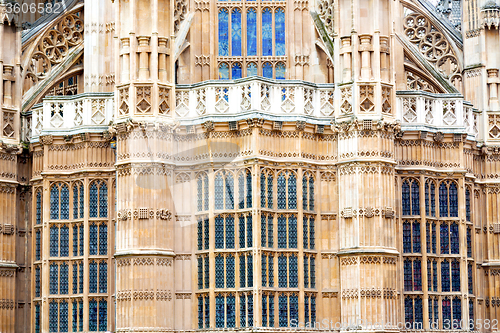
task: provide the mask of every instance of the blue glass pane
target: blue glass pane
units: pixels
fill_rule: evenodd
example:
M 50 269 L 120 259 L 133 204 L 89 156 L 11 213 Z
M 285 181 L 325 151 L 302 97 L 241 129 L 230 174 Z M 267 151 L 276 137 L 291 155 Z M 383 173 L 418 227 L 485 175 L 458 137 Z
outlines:
M 77 294 L 78 292 L 78 265 L 75 263 L 73 263 L 72 282 L 72 290 L 73 294 Z
M 420 232 L 420 223 L 418 222 L 413 222 L 413 226 L 412 230 L 413 240 L 412 239 L 413 245 L 413 252 L 416 253 L 420 253 L 421 251 Z
M 97 255 L 98 245 L 98 228 L 96 224 L 92 224 L 89 228 L 89 254 L 92 255 Z
M 267 257 L 266 255 L 262 255 L 261 260 L 261 269 L 262 285 L 263 287 L 267 287 Z
M 220 210 L 224 208 L 223 203 L 224 190 L 223 187 L 223 179 L 220 173 L 215 177 L 214 188 L 215 196 L 214 201 L 216 210 Z
M 80 262 L 79 265 L 79 292 L 80 294 L 83 293 L 83 282 L 84 274 L 83 263 Z
M 297 209 L 297 201 L 296 182 L 297 184 L 296 178 L 294 174 L 291 174 L 288 179 L 288 209 Z
M 220 216 L 215 217 L 215 227 L 214 225 L 215 231 L 215 247 L 216 249 L 220 249 L 224 248 L 224 222 L 223 217 L 219 215 Z
M 60 255 L 61 257 L 65 257 L 69 256 L 69 228 L 66 226 L 62 226 L 60 229 Z
M 205 288 L 208 288 L 210 283 L 209 276 L 209 258 L 208 256 L 204 258 L 204 263 L 205 283 Z
M 433 270 L 433 283 L 432 281 L 433 286 L 433 290 L 437 292 L 438 290 L 438 274 L 437 261 L 433 261 L 433 266 L 432 264 Z
M 451 254 L 459 254 L 459 228 L 457 223 L 452 223 L 450 226 L 450 243 Z
M 413 287 L 412 278 L 412 262 L 408 259 L 404 261 L 404 291 L 412 291 Z
M 99 265 L 99 293 L 106 293 L 107 291 L 107 263 L 105 262 L 101 262 Z
M 269 327 L 274 327 L 274 298 L 275 297 L 271 296 L 269 298 Z
M 235 63 L 232 65 L 232 69 L 231 78 L 234 79 L 240 79 L 242 76 L 242 68 L 240 63 Z
M 277 188 L 278 188 L 277 192 L 278 200 L 278 209 L 286 209 L 286 183 L 285 176 L 282 172 L 278 177 L 277 184 Z
M 78 205 L 79 205 L 78 186 L 74 185 L 76 186 L 73 186 L 73 219 L 77 219 L 79 215 Z
M 441 217 L 446 216 L 444 217 L 448 216 L 448 201 L 447 203 L 448 197 L 448 191 L 445 183 L 444 182 L 440 184 L 439 191 L 439 209 L 440 215 Z
M 241 248 L 245 248 L 246 243 L 245 240 L 245 217 L 242 215 L 240 215 L 239 218 L 239 247 Z
M 281 254 L 278 258 L 278 287 L 281 288 L 286 288 L 287 286 L 287 260 L 286 256 L 282 255 Z
M 61 199 L 60 197 L 61 203 L 61 212 L 60 219 L 64 220 L 68 220 L 69 218 L 69 189 L 67 185 L 62 185 L 61 188 Z
M 429 187 L 429 183 L 426 183 L 425 188 L 425 206 L 426 216 L 429 216 L 430 214 L 430 198 Z
M 209 297 L 205 297 L 205 328 L 207 328 L 211 325 L 209 324 L 210 322 L 210 299 Z
M 247 170 L 246 175 L 246 206 L 247 208 L 251 208 L 252 206 L 252 176 L 251 172 Z
M 302 192 L 303 198 L 302 196 L 303 204 L 303 208 L 304 210 L 308 210 L 309 207 L 308 202 L 308 178 L 305 176 L 303 176 L 302 181 Z
M 84 190 L 83 186 L 80 186 L 80 194 L 79 192 L 80 198 L 80 218 L 83 218 L 84 216 Z
M 292 288 L 297 288 L 298 286 L 298 258 L 295 256 L 290 256 L 289 259 L 289 287 Z
M 470 226 L 467 230 L 467 257 L 472 257 L 472 232 Z
M 216 257 L 215 258 L 215 287 L 218 288 L 224 288 L 224 258 L 220 255 Z
M 278 248 L 285 248 L 287 247 L 287 243 L 286 232 L 287 234 L 286 225 L 286 218 L 283 214 L 278 217 L 278 236 L 277 234 L 278 242 Z
M 455 292 L 459 292 L 460 290 L 460 264 L 458 260 L 454 260 L 452 263 L 451 267 L 452 279 L 452 291 Z
M 290 296 L 289 300 L 290 310 L 290 321 L 291 323 L 296 322 L 298 322 L 298 315 L 299 311 L 298 304 L 298 296 Z
M 263 64 L 263 77 L 268 78 L 273 78 L 273 71 L 272 64 L 268 62 L 267 62 Z
M 37 225 L 41 224 L 42 218 L 42 213 L 41 215 L 42 210 L 42 206 L 41 193 L 40 191 L 37 192 L 36 201 L 36 223 Z
M 225 319 L 224 302 L 224 297 L 222 296 L 216 296 L 215 313 L 216 311 L 215 316 L 216 328 L 223 328 L 224 326 Z
M 458 217 L 458 198 L 457 187 L 455 183 L 451 183 L 449 189 L 449 198 L 450 212 L 450 216 L 453 217 Z
M 261 173 L 260 178 L 260 191 L 261 207 L 266 207 L 266 184 L 265 182 L 266 178 L 264 173 Z
M 253 257 L 251 254 L 247 256 L 247 287 L 253 287 Z
M 73 256 L 78 256 L 78 227 L 79 226 L 75 225 L 73 227 Z
M 83 331 L 83 302 L 81 301 L 80 300 L 78 308 L 79 312 L 79 331 Z
M 404 181 L 402 187 L 402 214 L 405 215 L 410 215 L 410 188 L 409 183 L 408 181 Z
M 199 296 L 198 297 L 198 329 L 202 329 L 203 327 L 203 297 Z
M 89 301 L 89 331 L 97 331 L 97 318 L 98 312 L 97 301 L 93 300 Z
M 231 174 L 227 174 L 225 178 L 225 209 L 234 209 L 234 192 L 233 194 L 234 188 L 234 180 L 232 175 Z
M 309 258 L 306 256 L 304 256 L 304 286 L 305 288 L 309 288 Z
M 97 263 L 93 262 L 92 261 L 89 265 L 89 293 L 97 293 Z
M 262 46 L 263 56 L 271 56 L 273 55 L 272 48 L 272 41 L 273 37 L 272 32 L 272 13 L 270 8 L 265 8 L 262 13 Z
M 236 322 L 235 317 L 236 310 L 235 301 L 235 297 L 233 296 L 227 296 L 226 301 L 226 307 L 227 323 L 226 327 L 235 327 Z
M 436 215 L 436 210 L 435 193 L 435 186 L 433 182 L 431 185 L 431 214 L 434 218 Z
M 253 232 L 253 227 L 252 216 L 250 215 L 249 214 L 246 218 L 246 224 L 247 222 L 246 228 L 247 226 L 246 231 L 247 247 L 252 247 L 253 245 L 253 236 L 252 238 Z
M 98 217 L 98 195 L 97 186 L 95 182 L 90 186 L 89 195 L 89 217 L 94 218 L 94 217 Z
M 50 290 L 50 294 L 58 294 L 59 266 L 56 264 L 51 264 L 50 267 L 50 274 L 49 278 Z
M 40 297 L 40 282 L 41 284 L 40 277 L 40 267 L 36 267 L 35 270 L 35 297 Z
M 466 189 L 465 195 L 466 197 L 466 219 L 467 221 L 471 221 L 471 210 L 470 197 L 470 193 L 469 189 Z
M 274 287 L 274 269 L 273 258 L 274 257 L 270 256 L 268 258 L 268 263 L 269 277 L 268 279 L 269 287 Z
M 279 327 L 287 327 L 288 325 L 288 297 L 286 296 L 279 296 Z
M 421 263 L 420 259 L 415 259 L 413 262 L 413 290 L 416 291 L 421 291 L 422 289 L 421 267 Z
M 227 216 L 226 219 L 226 248 L 234 249 L 235 245 L 235 241 L 234 224 L 234 217 L 232 216 Z
M 102 223 L 99 227 L 99 254 L 102 255 L 107 255 L 107 225 L 104 223 Z
M 229 29 L 228 16 L 228 10 L 224 8 L 219 10 L 218 17 L 219 30 L 218 41 L 219 45 L 218 52 L 219 56 L 229 56 L 229 38 L 228 33 Z
M 450 298 L 446 298 L 442 300 L 442 311 L 443 325 L 443 329 L 451 329 L 451 303 L 449 299 Z
M 38 230 L 36 232 L 36 241 L 35 250 L 36 260 L 40 260 L 41 256 L 41 232 L 42 231 Z
M 247 315 L 246 306 L 246 295 L 241 295 L 240 298 L 240 327 L 246 327 L 246 313 Z
M 72 331 L 75 332 L 77 331 L 78 318 L 77 313 L 77 303 L 78 302 L 74 301 L 72 303 Z
M 475 300 L 471 299 L 469 301 L 469 322 L 470 322 L 474 323 L 474 301 Z
M 449 292 L 450 290 L 450 278 L 449 261 L 445 260 L 441 262 L 441 286 L 442 292 Z
M 209 220 L 208 218 L 204 220 L 204 245 L 205 249 L 208 249 L 209 247 L 209 239 L 210 241 L 209 234 Z
M 273 232 L 274 228 L 273 227 L 273 217 L 272 215 L 268 215 L 268 247 L 274 247 L 274 243 Z
M 229 256 L 227 257 L 226 258 L 226 288 L 234 288 L 235 286 L 235 257 L 233 256 Z
M 441 225 L 440 231 L 441 247 L 441 254 L 449 254 L 449 231 L 448 224 L 444 222 Z
M 84 252 L 84 228 L 83 224 L 79 226 L 79 253 L 80 251 L 79 255 L 82 256 L 83 256 Z
M 453 310 L 453 321 L 457 323 L 459 329 L 460 328 L 461 328 L 462 313 L 461 304 L 461 299 L 457 297 L 456 296 L 453 300 L 452 306 Z
M 63 263 L 60 267 L 60 294 L 68 294 L 68 288 L 69 282 L 68 280 L 69 268 L 67 264 Z
M 99 192 L 99 216 L 102 217 L 107 217 L 108 213 L 108 196 L 107 185 L 103 183 L 100 187 Z
M 38 304 L 36 305 L 35 306 L 35 333 L 40 333 L 40 305 Z
M 411 251 L 411 224 L 408 222 L 404 222 L 403 225 L 403 253 L 410 253 Z
M 257 55 L 257 17 L 255 8 L 250 8 L 247 12 L 247 56 L 253 56 Z M 256 67 L 254 63 L 255 69 L 255 74 L 250 74 L 247 72 L 247 76 L 257 75 L 256 71 Z
M 233 8 L 231 15 L 231 56 L 242 56 L 241 48 L 242 50 L 241 43 L 241 10 L 238 8 Z M 240 67 L 240 78 L 241 76 L 241 65 Z M 232 78 L 235 79 L 234 75 Z
M 60 303 L 59 308 L 59 332 L 68 332 L 68 302 L 64 301 Z
M 253 317 L 253 295 L 250 295 L 247 297 L 248 301 L 248 326 L 252 327 L 254 326 Z
M 412 215 L 420 215 L 419 198 L 419 184 L 415 181 L 413 181 L 411 187 L 411 195 L 412 211 Z
M 268 175 L 267 178 L 267 198 L 268 204 L 267 208 L 273 208 L 273 177 L 272 175 Z
M 59 219 L 59 188 L 55 185 L 51 188 L 50 197 L 50 218 L 53 219 Z
M 405 314 L 405 322 L 408 323 L 413 323 L 413 301 L 410 297 L 406 297 L 405 300 L 404 304 Z
M 284 56 L 286 52 L 285 49 L 285 14 L 283 9 L 282 8 L 278 8 L 275 13 L 275 38 L 276 56 Z M 278 74 L 277 73 L 276 78 L 278 78 Z M 284 79 L 284 74 L 283 77 Z
M 103 300 L 102 299 L 99 303 L 99 330 L 102 331 L 107 331 L 107 301 Z
M 261 217 L 261 246 L 263 247 L 267 247 L 267 222 L 266 217 L 267 216 L 263 215 Z
M 51 257 L 55 257 L 59 256 L 59 228 L 55 226 L 51 226 L 53 227 L 50 227 L 50 255 Z
M 58 332 L 58 303 L 57 303 L 53 301 L 49 303 L 49 332 Z
M 244 254 L 239 256 L 239 268 L 240 284 L 240 288 L 246 287 L 246 258 Z
M 268 300 L 269 296 L 265 295 L 263 295 L 262 298 L 262 326 L 264 327 L 268 327 L 268 317 L 267 310 Z
M 288 247 L 291 248 L 297 248 L 297 220 L 296 216 L 290 216 L 288 220 Z

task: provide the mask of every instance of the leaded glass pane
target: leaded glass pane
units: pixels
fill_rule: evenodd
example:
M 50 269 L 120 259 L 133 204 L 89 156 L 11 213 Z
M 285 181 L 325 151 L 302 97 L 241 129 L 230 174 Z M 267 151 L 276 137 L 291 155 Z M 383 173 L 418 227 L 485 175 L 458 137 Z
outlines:
M 209 258 L 207 255 L 204 259 L 205 268 L 204 266 L 205 279 L 204 284 L 205 282 L 205 288 L 209 288 L 210 281 L 209 278 Z
M 309 307 L 310 301 L 310 297 L 306 295 L 305 297 L 304 295 L 304 318 L 306 323 L 310 322 L 310 311 Z
M 279 327 L 287 327 L 288 325 L 288 297 L 286 296 L 279 296 Z
M 66 301 L 62 301 L 59 306 L 59 332 L 68 332 L 68 304 Z
M 253 232 L 253 227 L 252 216 L 250 215 L 249 214 L 246 218 L 246 231 L 247 247 L 252 247 L 253 245 L 253 236 L 252 238 Z
M 53 185 L 51 189 L 50 196 L 50 219 L 59 219 L 59 189 L 57 185 Z
M 257 16 L 255 8 L 249 8 L 247 11 L 247 25 L 246 29 L 247 33 L 247 56 L 253 56 L 257 55 Z M 257 75 L 256 67 L 254 63 L 255 73 L 251 73 L 247 70 L 247 76 Z
M 307 183 L 308 178 L 305 176 L 303 176 L 302 181 L 302 194 L 303 208 L 304 210 L 308 210 L 308 181 Z
M 433 263 L 433 285 L 434 291 L 438 292 L 438 272 L 437 261 L 434 260 Z
M 261 246 L 263 247 L 267 247 L 267 222 L 266 217 L 267 216 L 263 215 L 261 217 Z
M 226 288 L 234 288 L 235 286 L 235 257 L 233 256 L 229 256 L 227 257 L 226 258 Z
M 408 181 L 404 181 L 402 187 L 402 214 L 405 215 L 410 215 L 410 207 L 411 209 L 410 200 L 410 186 Z
M 203 246 L 203 222 L 202 220 L 198 220 L 197 227 L 197 248 L 198 250 L 202 250 Z
M 276 79 L 280 80 L 278 79 L 284 80 L 285 78 L 286 68 L 284 63 L 282 62 L 280 62 L 276 64 Z M 278 48 L 278 45 L 277 46 Z
M 271 63 L 267 62 L 266 61 L 263 65 L 263 77 L 268 78 L 273 78 L 273 68 Z
M 198 299 L 198 328 L 201 329 L 203 328 L 203 298 L 199 296 Z
M 442 300 L 442 311 L 443 325 L 443 329 L 451 329 L 451 303 L 449 299 L 450 298 L 446 298 Z
M 420 253 L 421 251 L 421 247 L 420 228 L 420 223 L 415 221 L 412 225 L 413 227 L 412 233 L 413 235 L 413 252 L 416 253 Z
M 267 310 L 268 300 L 269 296 L 265 295 L 263 295 L 262 298 L 262 326 L 264 327 L 268 327 L 268 315 Z
M 81 300 L 79 303 L 79 331 L 83 331 L 83 303 Z
M 73 263 L 72 268 L 73 266 L 72 279 L 72 290 L 73 294 L 77 294 L 78 292 L 78 267 L 77 263 Z
M 450 245 L 451 250 L 451 254 L 459 254 L 459 227 L 457 223 L 452 223 L 450 226 L 450 239 L 451 247 Z
M 413 181 L 411 187 L 411 199 L 412 211 L 412 215 L 420 215 L 419 194 L 419 184 L 415 181 Z
M 406 259 L 404 262 L 404 291 L 412 291 L 413 287 L 412 276 L 412 263 L 410 260 Z
M 65 263 L 64 263 L 60 265 L 60 294 L 68 294 L 68 290 L 69 280 L 68 276 L 69 274 L 69 268 L 67 264 Z
M 298 257 L 296 256 L 290 256 L 289 259 L 289 287 L 292 288 L 297 288 L 298 286 Z
M 269 327 L 274 327 L 274 298 L 273 296 L 269 296 Z
M 309 288 L 309 258 L 306 256 L 304 256 L 304 286 L 305 288 Z
M 239 218 L 239 247 L 241 248 L 245 248 L 245 243 L 246 245 L 245 238 L 245 217 L 242 215 L 240 215 Z
M 35 252 L 36 260 L 40 260 L 41 256 L 41 232 L 38 228 L 36 231 L 36 237 Z
M 467 230 L 467 255 L 469 258 L 472 257 L 472 232 L 470 227 L 468 227 Z
M 250 253 L 248 256 L 247 254 L 247 287 L 253 287 L 253 257 Z
M 440 227 L 440 231 L 441 249 L 441 254 L 449 254 L 449 231 L 448 224 L 446 223 L 442 223 Z
M 287 246 L 287 234 L 286 217 L 283 215 L 279 215 L 278 218 L 278 236 L 277 234 L 278 242 L 278 248 L 286 248 Z
M 40 267 L 36 267 L 35 270 L 35 297 L 40 297 L 40 293 L 41 287 L 40 282 L 41 284 L 40 276 Z
M 294 214 L 288 218 L 288 235 L 289 239 L 288 240 L 288 244 L 289 248 L 297 248 L 297 218 Z
M 251 208 L 252 206 L 252 175 L 250 171 L 247 171 L 246 174 L 246 206 L 247 208 Z
M 209 247 L 209 220 L 208 218 L 204 220 L 204 241 L 205 249 L 208 249 Z
M 99 264 L 99 293 L 106 293 L 107 291 L 107 264 L 106 262 L 102 262 L 100 263 Z
M 298 296 L 291 296 L 289 297 L 290 309 L 290 321 L 291 323 L 296 322 L 298 322 L 298 316 L 299 312 L 298 303 Z
M 260 178 L 260 193 L 261 207 L 266 207 L 266 178 L 264 173 L 261 173 Z
M 99 330 L 102 331 L 107 331 L 107 301 L 104 300 L 100 300 L 99 303 Z
M 223 180 L 222 176 L 220 173 L 216 175 L 214 185 L 215 199 L 214 197 L 215 208 L 216 210 L 220 210 L 224 209 L 224 200 L 223 195 L 224 197 Z
M 403 225 L 403 252 L 406 253 L 410 253 L 411 251 L 411 224 L 408 222 L 404 222 Z
M 434 218 L 436 215 L 436 210 L 435 193 L 435 185 L 433 182 L 431 185 L 431 214 Z
M 79 292 L 80 294 L 83 293 L 83 283 L 84 273 L 83 264 L 81 261 L 79 264 Z
M 225 178 L 225 209 L 234 209 L 234 192 L 233 194 L 234 188 L 234 180 L 232 175 L 231 174 L 227 174 Z
M 72 303 L 72 331 L 75 332 L 77 331 L 78 318 L 77 313 L 78 308 L 77 307 L 77 303 L 78 302 L 74 301 Z
M 470 197 L 470 193 L 469 189 L 466 189 L 465 195 L 466 199 L 466 219 L 467 221 L 471 221 L 471 210 Z
M 215 287 L 218 288 L 224 288 L 224 259 L 222 255 L 218 255 L 215 259 Z
M 273 56 L 273 49 L 272 45 L 273 41 L 272 28 L 272 13 L 270 8 L 264 8 L 262 15 L 262 46 L 263 56 Z
M 309 247 L 309 238 L 308 234 L 309 228 L 308 224 L 309 218 L 306 216 L 304 216 L 303 219 L 303 245 L 304 249 L 308 249 Z
M 270 255 L 268 258 L 268 273 L 269 271 L 268 281 L 269 287 L 274 287 L 274 271 L 273 256 Z
M 225 8 L 220 8 L 218 15 L 218 56 L 229 56 L 229 11 Z
M 208 328 L 210 325 L 210 299 L 209 297 L 205 297 L 205 309 L 204 307 L 205 315 L 205 328 Z
M 220 216 L 215 217 L 215 223 L 214 227 L 215 231 L 215 247 L 216 249 L 220 249 L 224 248 L 224 222 L 223 217 L 219 215 Z
M 474 320 L 474 300 L 470 299 L 469 300 L 469 323 L 475 323 Z
M 197 179 L 197 209 L 198 211 L 202 211 L 203 207 L 203 184 L 202 179 L 203 178 L 199 177 Z
M 59 266 L 56 264 L 51 264 L 50 267 L 49 286 L 50 284 L 50 294 L 58 294 L 59 271 Z
M 272 215 L 268 215 L 268 247 L 274 247 L 274 243 L 273 230 L 274 230 L 273 225 L 273 217 Z
M 441 217 L 445 217 L 449 216 L 448 211 L 448 190 L 445 183 L 444 182 L 440 184 L 439 191 L 439 213 Z
M 198 269 L 198 289 L 202 289 L 203 287 L 203 261 L 202 257 L 198 257 L 197 259 Z
M 102 255 L 107 255 L 107 233 L 107 224 L 103 223 L 99 225 L 99 254 Z
M 436 224 L 434 223 L 432 223 L 432 253 L 437 253 L 437 248 L 436 231 Z
M 257 65 L 254 63 L 252 62 L 247 64 L 247 75 L 248 77 L 253 76 L 257 76 L 258 74 L 257 69 Z M 247 51 L 248 53 L 248 50 Z
M 108 215 L 108 196 L 107 185 L 104 183 L 102 183 L 99 189 L 99 216 L 102 217 L 107 217 Z
M 246 258 L 244 254 L 243 254 L 239 256 L 239 268 L 240 284 L 240 288 L 246 287 Z
M 450 212 L 450 216 L 453 217 L 458 217 L 458 196 L 456 183 L 452 182 L 449 187 L 449 198 Z
M 428 291 L 433 291 L 432 288 L 432 282 L 431 284 L 432 278 L 432 264 L 430 260 L 428 260 L 427 263 L 427 275 L 428 287 Z
M 58 257 L 59 255 L 59 228 L 55 226 L 51 226 L 50 229 L 50 256 L 53 257 Z
M 42 218 L 42 198 L 41 191 L 38 191 L 36 197 L 36 223 L 37 225 L 41 224 Z
M 315 257 L 310 257 L 310 282 L 311 288 L 315 288 Z
M 406 297 L 404 302 L 405 314 L 405 322 L 408 323 L 413 323 L 413 299 L 409 297 Z
M 40 306 L 41 305 L 37 304 L 35 306 L 35 333 L 40 333 Z
M 241 295 L 240 298 L 240 327 L 246 327 L 246 295 Z
M 73 256 L 78 256 L 78 227 L 77 225 L 73 225 Z
M 243 209 L 245 206 L 245 175 L 244 173 L 240 173 L 238 177 L 238 207 L 239 209 Z
M 84 216 L 84 187 L 82 186 L 80 186 L 80 192 L 79 190 L 80 200 L 80 218 L 83 218 Z
M 278 257 L 278 287 L 281 288 L 286 288 L 287 286 L 287 260 L 286 256 L 282 255 L 281 255 L 279 256 Z
M 310 321 L 313 323 L 317 322 L 316 321 L 316 298 L 315 296 L 311 296 L 311 307 L 310 305 L 311 313 Z
M 89 303 L 89 331 L 97 331 L 98 325 L 97 327 L 98 305 L 96 300 L 90 300 Z
M 236 322 L 235 317 L 236 310 L 235 301 L 235 296 L 227 296 L 226 301 L 226 307 L 227 323 L 227 327 L 235 327 Z
M 296 183 L 296 178 L 294 174 L 290 174 L 289 178 L 288 179 L 288 209 L 297 209 L 297 202 Z
M 267 287 L 267 257 L 266 255 L 262 255 L 261 260 L 261 269 L 262 285 L 263 287 Z
M 242 39 L 241 29 L 242 25 L 241 20 L 241 10 L 238 8 L 233 8 L 231 15 L 231 56 L 242 56 L 242 50 L 241 37 Z M 241 78 L 241 64 L 239 67 L 239 78 Z M 233 66 L 233 75 L 234 73 L 234 64 Z M 235 79 L 234 75 L 232 78 Z
M 415 318 L 415 322 L 419 323 L 423 323 L 423 311 L 422 302 L 422 298 L 418 297 L 416 297 L 414 301 L 415 315 L 414 313 Z
M 470 295 L 474 294 L 473 287 L 473 268 L 471 263 L 469 263 L 468 266 L 468 291 Z
M 204 177 L 204 209 L 205 211 L 208 210 L 209 202 L 209 182 L 208 177 L 206 174 Z
M 451 265 L 452 281 L 452 291 L 455 292 L 459 292 L 460 290 L 460 264 L 458 260 L 453 260 Z
M 89 226 L 89 255 L 97 255 L 98 253 L 98 229 L 97 225 L 94 223 Z
M 422 290 L 422 286 L 421 267 L 421 263 L 420 259 L 415 259 L 413 262 L 413 290 L 416 291 L 420 291 Z
M 248 326 L 252 327 L 254 326 L 253 313 L 253 295 L 248 295 L 247 299 L 248 301 Z
M 310 177 L 309 182 L 309 210 L 314 211 L 315 204 L 314 195 L 314 178 L 312 177 Z
M 68 257 L 69 255 L 69 228 L 66 226 L 62 226 L 60 229 L 60 256 L 63 257 Z
M 53 301 L 49 303 L 49 332 L 58 332 L 58 303 L 54 301 Z
M 441 291 L 444 292 L 449 292 L 450 290 L 450 272 L 449 263 L 446 259 L 441 262 Z
M 92 218 L 98 217 L 98 194 L 97 185 L 94 181 L 90 187 L 89 194 L 89 217 Z
M 236 246 L 234 246 L 235 241 L 234 224 L 234 217 L 232 216 L 227 216 L 225 221 L 226 223 L 226 248 L 231 249 L 232 249 Z
M 267 199 L 268 203 L 267 208 L 273 208 L 273 177 L 270 173 L 267 177 Z
M 78 219 L 79 213 L 78 206 L 79 204 L 78 187 L 79 186 L 75 185 L 73 187 L 73 219 Z
M 96 262 L 91 262 L 89 265 L 89 293 L 97 293 L 97 277 L 98 273 L 97 271 L 98 267 Z
M 216 296 L 215 313 L 216 311 L 215 316 L 216 328 L 223 328 L 224 326 L 225 319 L 224 298 L 223 296 Z
M 426 216 L 429 216 L 430 214 L 430 200 L 429 187 L 429 183 L 426 183 L 425 186 L 425 206 Z
M 79 226 L 79 251 L 80 256 L 83 256 L 84 252 L 84 245 L 83 247 L 84 241 L 84 228 L 83 224 Z

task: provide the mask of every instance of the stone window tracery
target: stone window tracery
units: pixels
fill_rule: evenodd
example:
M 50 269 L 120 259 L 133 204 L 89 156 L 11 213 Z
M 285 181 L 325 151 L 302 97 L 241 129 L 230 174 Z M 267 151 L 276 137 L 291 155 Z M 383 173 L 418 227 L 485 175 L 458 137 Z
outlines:
M 89 301 L 89 331 L 107 331 L 107 302 L 105 299 L 97 298 L 90 298 Z
M 234 293 L 217 293 L 215 299 L 215 328 L 235 327 L 236 323 L 236 310 L 235 297 Z
M 99 217 L 102 218 L 106 218 L 108 214 L 108 191 L 106 182 L 102 180 L 95 180 L 90 184 L 89 191 L 89 218 L 95 218 Z
M 297 248 L 297 218 L 295 214 L 279 214 L 277 220 L 277 232 L 278 248 Z
M 278 288 L 298 288 L 298 258 L 296 253 L 280 253 L 278 257 Z
M 440 217 L 458 217 L 458 198 L 457 187 L 456 183 L 450 180 L 442 181 L 439 187 L 439 211 Z
M 218 253 L 215 257 L 215 288 L 235 288 L 235 257 L 233 253 Z
M 270 248 L 274 247 L 274 241 L 273 234 L 274 230 L 273 221 L 273 214 L 271 214 L 261 213 L 261 246 L 264 247 L 270 247 Z
M 239 258 L 239 272 L 240 284 L 240 288 L 251 287 L 253 287 L 253 255 L 250 253 L 240 253 Z
M 423 313 L 422 298 L 419 296 L 406 296 L 404 304 L 405 312 L 405 323 L 410 323 L 413 327 L 417 323 L 423 323 Z
M 422 286 L 421 265 L 421 260 L 418 258 L 406 258 L 404 261 L 404 291 L 422 291 Z
M 262 298 L 262 326 L 267 327 L 274 327 L 274 294 L 269 292 L 264 292 Z
M 239 173 L 238 180 L 238 208 L 241 209 L 248 208 L 252 208 L 252 175 L 250 169 L 245 169 Z
M 274 255 L 271 253 L 263 253 L 261 259 L 261 264 L 262 286 L 265 287 L 274 287 Z
M 240 300 L 240 327 L 253 327 L 254 325 L 254 319 L 253 312 L 254 314 L 253 302 L 254 298 L 252 293 L 240 293 L 239 302 Z
M 55 220 L 69 220 L 69 189 L 67 184 L 59 182 L 52 185 L 50 191 L 50 219 Z
M 52 225 L 50 228 L 50 257 L 65 257 L 69 256 L 69 229 L 67 225 L 57 226 L 59 225 Z
M 405 220 L 403 223 L 403 253 L 421 253 L 421 243 L 420 226 L 420 222 L 416 220 L 411 221 Z
M 403 181 L 402 190 L 402 203 L 403 215 L 420 215 L 420 211 L 419 188 L 419 184 L 416 180 L 410 179 L 406 179 L 408 180 Z
M 261 207 L 264 208 L 274 209 L 273 200 L 273 193 L 274 195 L 273 186 L 274 188 L 273 180 L 274 176 L 272 171 L 268 169 L 265 169 L 261 171 L 260 185 L 261 189 Z
M 280 293 L 278 298 L 279 306 L 279 327 L 286 327 L 290 326 L 294 322 L 298 322 L 298 295 L 295 293 Z
M 220 171 L 215 175 L 214 184 L 214 198 L 215 210 L 234 209 L 234 177 L 230 171 Z

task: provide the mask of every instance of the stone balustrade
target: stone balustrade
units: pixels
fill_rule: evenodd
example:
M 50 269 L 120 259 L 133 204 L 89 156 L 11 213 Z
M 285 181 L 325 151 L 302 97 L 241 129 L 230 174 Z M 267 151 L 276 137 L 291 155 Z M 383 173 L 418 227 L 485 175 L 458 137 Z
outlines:
M 48 96 L 43 99 L 43 102 L 36 105 L 31 109 L 31 139 L 36 141 L 39 136 L 43 134 L 50 134 L 56 132 L 60 132 L 70 134 L 78 133 L 85 129 L 85 131 L 101 131 L 106 128 L 113 118 L 114 102 L 114 93 L 85 93 L 72 96 Z
M 488 2 L 481 10 L 481 22 L 484 27 L 490 29 L 498 29 L 500 25 L 500 6 L 498 5 L 494 2 Z
M 176 85 L 176 100 L 175 117 L 183 119 L 194 119 L 201 116 L 236 115 L 243 115 L 248 112 L 260 112 L 273 115 L 288 116 L 300 116 L 331 119 L 334 115 L 334 84 L 313 84 L 301 81 L 288 81 L 270 80 L 259 78 L 248 78 L 243 80 L 229 81 L 209 81 L 192 85 Z
M 471 104 L 463 100 L 462 94 L 436 94 L 420 91 L 397 91 L 397 104 L 396 117 L 400 120 L 403 127 L 421 127 L 421 126 L 438 129 L 458 129 L 463 128 L 469 135 L 476 135 L 478 132 L 477 128 L 478 124 L 479 113 L 473 110 Z

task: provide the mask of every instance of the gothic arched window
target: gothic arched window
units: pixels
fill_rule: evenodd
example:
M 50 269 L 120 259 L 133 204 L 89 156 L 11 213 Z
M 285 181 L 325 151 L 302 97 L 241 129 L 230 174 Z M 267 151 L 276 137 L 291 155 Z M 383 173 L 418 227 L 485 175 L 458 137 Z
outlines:
M 214 181 L 214 196 L 215 194 L 214 202 L 216 210 L 230 209 L 234 209 L 234 179 L 232 173 L 228 171 L 223 171 L 216 173 Z
M 297 209 L 297 200 L 296 187 L 297 183 L 295 173 L 291 171 L 282 171 L 278 174 L 277 185 L 278 205 L 278 209 L 290 209 L 294 210 Z
M 69 220 L 69 188 L 67 184 L 59 182 L 52 185 L 50 192 L 50 218 L 54 220 Z
M 276 79 L 281 80 L 279 79 L 284 80 L 285 78 L 286 68 L 284 63 L 282 62 L 278 62 L 276 65 Z
M 267 208 L 272 209 L 274 208 L 273 203 L 273 193 L 274 195 L 273 186 L 273 175 L 272 170 L 266 169 L 261 171 L 260 181 L 261 195 L 261 208 Z
M 218 18 L 219 31 L 218 40 L 219 49 L 218 56 L 229 56 L 229 10 L 224 8 L 219 9 Z
M 206 173 L 202 173 L 197 176 L 197 205 L 198 211 L 206 211 L 208 210 L 209 202 L 209 187 L 208 176 Z
M 402 207 L 403 215 L 420 215 L 419 200 L 419 185 L 417 181 L 412 179 L 408 179 L 403 182 L 402 189 Z
M 107 186 L 105 182 L 101 180 L 97 180 L 92 182 L 89 188 L 89 218 L 95 218 L 99 217 L 104 218 L 108 216 L 108 193 Z
M 458 199 L 457 186 L 455 182 L 449 180 L 441 182 L 439 189 L 439 209 L 440 217 L 458 217 Z
M 238 176 L 238 209 L 251 208 L 252 206 L 252 177 L 250 169 L 246 169 L 240 172 Z
M 427 180 L 426 184 L 425 185 L 425 198 L 426 216 L 431 216 L 435 217 L 436 216 L 435 203 L 435 183 L 431 180 Z
M 83 218 L 84 216 L 84 188 L 82 182 L 78 182 L 73 185 L 73 219 Z

